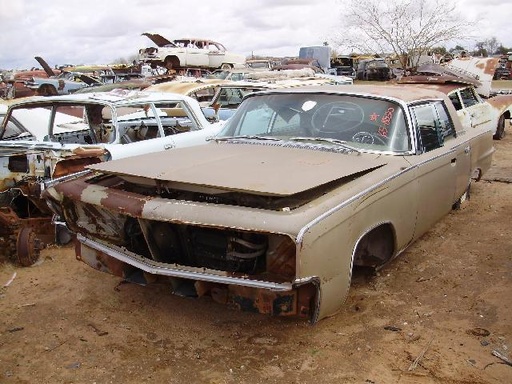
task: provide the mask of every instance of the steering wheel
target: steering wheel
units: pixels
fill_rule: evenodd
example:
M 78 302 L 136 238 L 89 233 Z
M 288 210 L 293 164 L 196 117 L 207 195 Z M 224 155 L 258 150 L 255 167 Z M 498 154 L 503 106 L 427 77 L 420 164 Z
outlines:
M 363 131 L 355 133 L 352 137 L 352 141 L 355 142 L 367 144 L 375 144 L 377 141 L 377 144 L 387 145 L 385 138 L 379 135 L 364 131 Z
M 312 114 L 311 122 L 313 134 L 326 133 L 341 133 L 355 128 L 362 124 L 364 119 L 364 111 L 357 103 L 343 101 L 341 102 L 332 102 L 321 106 Z

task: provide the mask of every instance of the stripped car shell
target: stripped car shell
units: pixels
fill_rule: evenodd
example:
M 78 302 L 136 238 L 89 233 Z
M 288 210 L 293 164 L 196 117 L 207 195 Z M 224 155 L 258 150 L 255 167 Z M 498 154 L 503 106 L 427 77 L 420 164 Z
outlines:
M 85 166 L 108 160 L 108 153 L 100 148 L 83 148 L 79 147 L 62 149 L 60 144 L 49 143 L 45 145 L 36 145 L 31 149 L 21 146 L 0 147 L 0 163 L 2 167 L 0 182 L 0 241 L 3 253 L 10 257 L 16 256 L 16 260 L 23 266 L 30 266 L 38 260 L 40 251 L 51 243 L 63 243 L 69 240 L 69 234 L 61 227 L 55 226 L 52 222 L 53 213 L 41 196 L 44 186 L 44 181 L 50 179 L 56 180 L 69 174 L 83 171 Z
M 447 96 L 440 92 L 413 86 L 348 86 L 293 88 L 254 93 L 247 96 L 218 136 L 207 145 L 123 159 L 91 166 L 91 173 L 57 184 L 46 190 L 45 197 L 77 235 L 76 257 L 97 269 L 136 282 L 151 282 L 158 276 L 168 277 L 176 294 L 209 295 L 215 300 L 243 309 L 267 314 L 305 317 L 314 322 L 338 312 L 346 298 L 354 265 L 380 267 L 402 252 L 465 197 L 473 176 L 479 176 L 490 168 L 493 153 L 492 134 L 488 129 L 463 127 Z
M 166 150 L 176 147 L 206 143 L 206 138 L 214 135 L 221 129 L 221 124 L 212 124 L 207 121 L 197 101 L 184 95 L 169 93 L 150 93 L 117 90 L 113 92 L 49 97 L 36 97 L 11 103 L 5 113 L 0 133 L 0 225 L 0 244 L 7 255 L 26 267 L 37 261 L 40 250 L 50 243 L 62 243 L 60 232 L 66 240 L 69 236 L 66 231 L 59 232 L 62 226 L 51 226 L 53 213 L 41 197 L 46 184 L 83 170 L 87 165 L 134 155 Z

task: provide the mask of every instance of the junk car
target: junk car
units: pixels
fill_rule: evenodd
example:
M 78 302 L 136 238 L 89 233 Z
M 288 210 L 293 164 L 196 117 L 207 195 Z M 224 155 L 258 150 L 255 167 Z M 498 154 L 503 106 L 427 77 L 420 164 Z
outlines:
M 356 78 L 359 80 L 365 80 L 386 81 L 392 79 L 392 72 L 389 66 L 384 59 L 380 58 L 374 58 L 372 59 L 365 59 L 358 62 L 356 73 Z
M 202 106 L 210 103 L 217 89 L 222 85 L 232 83 L 228 80 L 214 79 L 195 79 L 185 77 L 177 80 L 156 84 L 146 88 L 146 92 L 167 92 L 183 94 L 196 99 Z
M 438 90 L 447 94 L 455 108 L 459 117 L 464 125 L 475 127 L 480 126 L 485 126 L 492 130 L 494 139 L 500 140 L 506 135 L 506 125 L 510 126 L 512 111 L 512 95 L 495 95 L 492 90 L 492 79 L 497 62 L 497 58 L 481 58 L 467 57 L 460 59 L 455 59 L 446 64 L 426 64 L 419 67 L 416 72 L 411 75 L 402 77 L 398 82 L 404 84 L 413 84 Z
M 42 77 L 35 76 L 28 78 L 25 82 L 25 86 L 33 91 L 35 95 L 45 96 L 64 95 L 72 93 L 82 88 L 102 84 L 100 78 L 89 73 L 85 73 L 71 68 L 55 72 L 42 57 L 36 56 L 35 58 L 43 68 L 47 75 Z
M 138 61 L 156 66 L 162 66 L 168 69 L 174 69 L 188 67 L 198 67 L 208 69 L 225 68 L 225 69 L 244 66 L 247 58 L 243 55 L 229 52 L 223 44 L 210 40 L 194 38 L 182 38 L 171 41 L 158 34 L 150 33 L 143 33 L 142 35 L 147 37 L 158 47 L 141 48 L 138 53 Z
M 442 92 L 405 85 L 381 86 L 349 85 L 282 89 L 248 94 L 218 135 L 205 145 L 127 158 L 90 166 L 88 174 L 57 183 L 45 190 L 45 198 L 76 235 L 76 257 L 94 268 L 134 282 L 151 282 L 157 278 L 168 279 L 175 293 L 196 296 L 208 295 L 218 302 L 265 314 L 304 317 L 314 322 L 338 312 L 347 296 L 354 266 L 381 267 L 403 251 L 464 199 L 473 179 L 477 180 L 490 168 L 493 151 L 492 132 L 484 128 L 463 127 L 447 95 Z
M 234 81 L 229 83 L 221 84 L 218 88 L 210 103 L 202 108 L 205 116 L 212 121 L 221 121 L 226 120 L 233 115 L 245 96 L 250 93 L 281 88 L 290 88 L 317 85 L 318 86 L 340 85 L 337 80 L 312 74 L 311 76 L 304 75 L 303 70 L 286 70 L 282 71 L 261 71 L 259 75 L 254 74 L 246 81 Z
M 356 79 L 356 71 L 354 67 L 354 59 L 350 56 L 339 55 L 334 58 L 332 58 L 330 64 L 331 68 L 335 70 L 337 75 L 347 76 L 353 79 Z
M 218 132 L 221 124 L 212 125 L 206 120 L 197 101 L 186 96 L 170 93 L 148 93 L 117 90 L 112 92 L 48 97 L 36 97 L 11 103 L 6 112 L 0 131 L 0 244 L 7 255 L 25 266 L 33 264 L 38 259 L 40 250 L 48 244 L 66 242 L 60 238 L 68 239 L 68 233 L 62 225 L 52 225 L 53 214 L 41 196 L 45 183 L 83 170 L 86 165 L 134 155 L 170 149 L 175 147 L 205 143 L 205 138 Z

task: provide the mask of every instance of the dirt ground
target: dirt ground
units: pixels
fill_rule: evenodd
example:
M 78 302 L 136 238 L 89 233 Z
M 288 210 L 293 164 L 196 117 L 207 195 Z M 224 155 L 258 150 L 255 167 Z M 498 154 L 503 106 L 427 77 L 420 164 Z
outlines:
M 497 143 L 493 167 L 482 181 L 473 184 L 469 201 L 446 217 L 404 253 L 377 274 L 356 273 L 350 295 L 342 311 L 314 325 L 294 319 L 275 318 L 233 310 L 205 298 L 197 299 L 176 297 L 165 285 L 141 286 L 122 283 L 118 278 L 99 272 L 76 260 L 72 246 L 44 249 L 40 262 L 27 269 L 6 262 L 0 265 L 0 383 L 273 383 L 465 384 L 512 383 L 512 367 L 503 360 L 512 357 L 512 183 L 512 127 L 508 127 L 509 136 Z

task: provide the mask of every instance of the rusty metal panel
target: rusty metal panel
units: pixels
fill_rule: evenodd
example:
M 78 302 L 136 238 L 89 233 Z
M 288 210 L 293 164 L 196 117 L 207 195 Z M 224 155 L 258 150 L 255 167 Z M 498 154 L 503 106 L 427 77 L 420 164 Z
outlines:
M 461 72 L 465 74 L 471 75 L 478 80 L 481 84 L 476 87 L 477 92 L 484 97 L 489 97 L 491 90 L 493 76 L 498 65 L 499 58 L 488 58 L 467 57 L 463 58 L 455 59 L 447 63 L 447 67 Z

